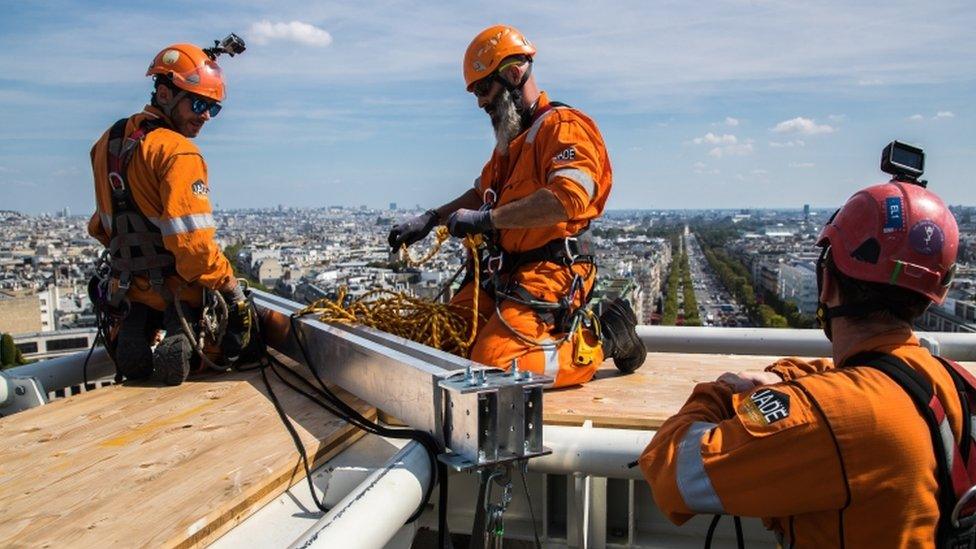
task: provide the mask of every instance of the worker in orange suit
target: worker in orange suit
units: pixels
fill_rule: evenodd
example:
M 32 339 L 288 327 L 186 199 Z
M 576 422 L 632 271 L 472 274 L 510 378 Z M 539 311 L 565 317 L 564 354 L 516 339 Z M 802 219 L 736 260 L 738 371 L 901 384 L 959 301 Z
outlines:
M 228 305 L 227 333 L 220 343 L 226 363 L 233 363 L 250 341 L 253 310 L 215 239 L 207 166 L 197 146 L 192 141 L 210 119 L 218 114 L 226 92 L 221 70 L 214 59 L 221 53 L 241 53 L 244 44 L 233 34 L 222 43 L 205 50 L 191 44 L 174 44 L 157 53 L 146 73 L 154 82 L 151 102 L 141 112 L 121 120 L 102 135 L 91 150 L 97 209 L 89 223 L 89 233 L 107 247 L 106 265 L 90 286 L 93 302 L 111 334 L 109 344 L 119 374 L 134 381 L 152 378 L 174 386 L 183 382 L 198 359 L 175 306 L 180 304 L 193 332 L 206 290 L 219 291 Z M 152 349 L 159 329 L 165 329 L 166 336 Z
M 597 276 L 588 231 L 591 222 L 602 214 L 612 186 L 612 170 L 604 141 L 595 123 L 581 111 L 551 100 L 539 89 L 531 72 L 536 49 L 517 29 L 501 24 L 482 30 L 469 45 L 462 64 L 466 87 L 491 119 L 496 139 L 494 151 L 471 188 L 449 203 L 393 227 L 388 242 L 396 250 L 421 240 L 438 224 L 445 224 L 453 236 L 485 235 L 490 245 L 482 263 L 485 269 L 479 303 L 475 304 L 472 272 L 451 303 L 463 307 L 477 307 L 485 319 L 469 355 L 472 360 L 508 370 L 516 359 L 520 369 L 553 376 L 557 387 L 583 383 L 591 379 L 605 356 L 627 373 L 641 366 L 647 354 L 635 331 L 636 318 L 628 302 L 620 299 L 606 305 L 600 319 L 598 339 L 595 317 L 584 312 Z
M 638 461 L 657 504 L 670 520 L 680 525 L 696 514 L 726 514 L 761 517 L 785 547 L 848 547 L 895 548 L 943 546 L 949 532 L 950 512 L 941 512 L 937 451 L 921 410 L 907 391 L 872 363 L 880 356 L 895 358 L 941 398 L 947 420 L 943 424 L 949 444 L 965 442 L 962 405 L 949 368 L 922 347 L 911 326 L 931 302 L 942 303 L 954 274 L 959 232 L 952 214 L 938 197 L 914 181 L 897 180 L 866 188 L 853 195 L 822 229 L 818 244 L 822 251 L 817 270 L 822 327 L 832 345 L 832 360 L 781 359 L 761 372 L 725 373 L 714 382 L 698 384 L 682 409 L 662 425 Z

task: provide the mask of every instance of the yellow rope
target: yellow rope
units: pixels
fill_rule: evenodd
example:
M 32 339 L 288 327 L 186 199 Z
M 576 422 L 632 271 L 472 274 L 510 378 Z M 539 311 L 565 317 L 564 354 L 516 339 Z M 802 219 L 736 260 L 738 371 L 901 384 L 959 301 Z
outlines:
M 482 235 L 470 235 L 465 238 L 465 246 L 471 253 L 474 263 L 474 306 L 470 308 L 471 321 L 466 323 L 464 314 L 469 308 L 439 303 L 388 290 L 373 290 L 346 303 L 348 288 L 340 287 L 336 300 L 320 299 L 304 308 L 298 315 L 315 314 L 322 322 L 353 324 L 368 326 L 436 348 L 462 356 L 466 356 L 476 337 L 479 320 L 478 305 L 480 289 L 480 260 L 478 249 L 483 243 Z M 411 258 L 404 245 L 400 251 L 400 258 L 410 266 L 419 266 L 433 258 L 450 235 L 445 227 L 441 226 L 435 231 L 436 242 L 420 260 Z M 465 328 L 469 328 L 469 333 L 464 335 Z

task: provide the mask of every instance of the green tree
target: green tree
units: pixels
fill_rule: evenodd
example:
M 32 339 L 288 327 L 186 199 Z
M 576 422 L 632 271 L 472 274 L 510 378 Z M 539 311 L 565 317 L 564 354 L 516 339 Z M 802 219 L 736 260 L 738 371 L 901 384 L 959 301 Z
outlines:
M 17 348 L 11 335 L 7 333 L 3 333 L 0 337 L 0 370 L 16 366 L 25 364 L 29 362 L 23 356 L 21 350 Z

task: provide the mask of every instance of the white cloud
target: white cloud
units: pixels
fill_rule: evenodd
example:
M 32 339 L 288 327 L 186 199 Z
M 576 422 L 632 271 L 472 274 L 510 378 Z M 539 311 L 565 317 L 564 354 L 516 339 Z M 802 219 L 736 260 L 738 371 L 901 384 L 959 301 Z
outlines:
M 801 168 L 805 169 L 808 168 L 812 168 L 816 165 L 811 162 L 790 162 L 788 167 L 795 168 Z
M 934 118 L 937 119 L 950 118 L 954 118 L 954 113 L 950 111 L 938 111 Z
M 706 163 L 701 162 L 697 162 L 692 165 L 693 172 L 696 174 L 709 175 L 717 175 L 721 172 L 716 168 L 709 169 Z
M 725 120 L 725 124 L 733 127 L 738 126 L 740 122 L 739 119 L 731 117 L 726 117 Z
M 695 144 L 724 145 L 735 145 L 738 141 L 736 135 L 728 134 L 719 135 L 708 132 L 702 137 L 695 138 L 691 141 Z
M 305 45 L 322 47 L 329 46 L 333 40 L 332 36 L 326 31 L 313 25 L 299 21 L 292 21 L 287 23 L 281 22 L 273 23 L 267 20 L 263 20 L 252 24 L 249 37 L 257 44 L 265 44 L 274 40 L 280 40 L 296 42 Z
M 731 156 L 744 156 L 752 154 L 754 151 L 753 140 L 748 140 L 743 143 L 734 143 L 712 148 L 707 155 L 717 158 L 721 158 Z
M 791 140 L 783 142 L 771 141 L 769 142 L 769 146 L 773 148 L 782 148 L 805 147 L 805 141 L 797 139 L 798 140 Z
M 780 122 L 771 130 L 775 133 L 782 133 L 787 134 L 792 133 L 796 133 L 804 135 L 811 135 L 831 133 L 835 131 L 832 126 L 824 124 L 817 124 L 815 120 L 802 117 L 797 117 L 792 119 Z
M 924 116 L 920 114 L 913 114 L 907 118 L 907 120 L 912 121 L 920 121 L 924 120 Z

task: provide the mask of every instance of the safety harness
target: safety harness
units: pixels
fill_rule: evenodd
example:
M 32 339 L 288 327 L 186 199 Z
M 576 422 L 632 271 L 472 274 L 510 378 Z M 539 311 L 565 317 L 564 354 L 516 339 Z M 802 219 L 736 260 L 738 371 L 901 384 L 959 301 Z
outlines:
M 111 277 L 118 280 L 118 285 L 107 293 L 107 304 L 114 309 L 127 309 L 125 296 L 134 276 L 146 276 L 152 289 L 169 301 L 170 293 L 164 283 L 166 276 L 175 274 L 175 257 L 164 247 L 161 230 L 141 212 L 135 203 L 126 175 L 127 169 L 133 153 L 142 140 L 152 131 L 166 125 L 160 121 L 147 119 L 131 134 L 125 137 L 125 129 L 129 118 L 123 118 L 116 122 L 110 130 L 107 150 L 108 176 L 111 194 L 112 210 L 112 226 L 107 228 L 113 235 L 108 248 Z
M 898 384 L 912 399 L 929 428 L 937 464 L 936 475 L 939 487 L 938 500 L 940 514 L 935 545 L 941 549 L 959 549 L 976 547 L 976 440 L 973 425 L 976 420 L 976 378 L 956 362 L 936 356 L 952 379 L 959 396 L 963 415 L 961 444 L 955 443 L 948 419 L 943 405 L 930 382 L 899 358 L 890 354 L 872 352 L 858 354 L 845 362 L 851 365 L 871 367 L 882 372 Z
M 570 268 L 577 264 L 589 264 L 595 270 L 592 237 L 588 225 L 582 231 L 571 236 L 554 239 L 539 247 L 521 252 L 508 252 L 501 247 L 499 234 L 496 230 L 486 234 L 486 257 L 481 262 L 488 276 L 482 277 L 484 289 L 494 296 L 497 316 L 510 332 L 522 341 L 531 345 L 557 344 L 576 335 L 576 350 L 574 356 L 578 365 L 590 365 L 596 349 L 587 345 L 583 339 L 581 330 L 584 326 L 594 329 L 599 337 L 599 324 L 596 316 L 587 307 L 592 293 L 581 294 L 584 290 L 584 277 L 576 273 L 566 293 L 556 301 L 549 301 L 538 298 L 517 282 L 512 275 L 525 265 L 540 262 L 551 262 Z M 555 326 L 557 331 L 567 334 L 561 341 L 535 341 L 520 333 L 506 322 L 498 309 L 505 299 L 528 307 L 534 311 L 543 322 Z M 496 206 L 498 199 L 497 180 L 483 194 L 482 210 L 490 210 Z M 553 101 L 533 112 L 525 127 L 529 126 L 550 110 L 556 108 L 573 108 L 563 103 Z M 581 298 L 579 307 L 574 307 L 574 300 L 578 294 Z M 470 267 L 465 283 L 472 278 Z

